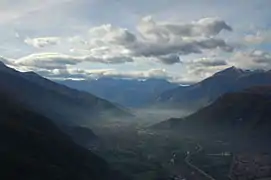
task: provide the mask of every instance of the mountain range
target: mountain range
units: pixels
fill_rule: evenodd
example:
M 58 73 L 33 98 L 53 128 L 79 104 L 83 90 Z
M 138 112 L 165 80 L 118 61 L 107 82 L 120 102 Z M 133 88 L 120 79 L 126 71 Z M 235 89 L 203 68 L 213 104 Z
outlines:
M 107 100 L 121 105 L 121 106 L 135 108 L 148 106 L 154 102 L 155 98 L 165 91 L 178 87 L 178 84 L 172 83 L 167 81 L 163 79 L 152 78 L 144 80 L 130 79 L 120 79 L 107 77 L 103 77 L 95 80 L 61 80 L 55 81 L 65 85 L 72 88 L 85 91 Z
M 79 81 L 75 80 L 61 80 L 55 81 L 69 87 L 85 91 L 107 100 L 125 107 L 135 108 L 158 107 L 170 107 L 196 110 L 206 106 L 213 102 L 222 95 L 229 92 L 236 92 L 253 86 L 266 85 L 271 84 L 271 71 L 255 70 L 244 70 L 234 67 L 230 67 L 215 74 L 195 84 L 183 86 L 176 83 L 172 83 L 162 79 L 156 79 L 154 78 L 145 80 L 125 79 L 119 79 L 107 77 L 96 79 L 98 80 L 83 80 Z
M 226 93 L 233 92 L 237 92 L 244 89 L 254 86 L 267 85 L 271 84 L 271 71 L 267 71 L 257 70 L 253 71 L 247 70 L 243 70 L 235 67 L 231 67 L 216 73 L 212 76 L 201 81 L 195 84 L 188 86 L 180 86 L 176 88 L 166 91 L 157 97 L 156 102 L 159 104 L 169 104 L 177 107 L 186 108 L 199 109 L 206 106 L 213 102 L 222 95 Z

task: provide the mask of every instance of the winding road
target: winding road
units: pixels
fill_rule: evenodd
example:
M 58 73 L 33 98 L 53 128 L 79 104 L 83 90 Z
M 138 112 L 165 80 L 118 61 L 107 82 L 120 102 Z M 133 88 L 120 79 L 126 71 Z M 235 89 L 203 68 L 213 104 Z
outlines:
M 186 156 L 182 159 L 180 160 L 184 163 L 179 164 L 176 168 L 176 174 L 180 174 L 174 179 L 177 180 L 217 180 L 211 176 L 193 164 L 192 165 L 191 160 L 192 156 L 197 154 L 201 152 L 204 149 L 198 143 L 194 152 L 187 152 Z
M 203 179 L 210 180 L 215 180 L 215 178 L 214 178 L 196 166 L 191 163 L 191 156 L 196 154 L 202 151 L 203 149 L 201 145 L 197 144 L 197 148 L 198 147 L 196 151 L 192 153 L 188 153 L 185 158 L 184 161 L 186 164 L 188 166 L 194 170 L 193 172 L 199 174 L 196 176 L 198 176 L 203 180 Z

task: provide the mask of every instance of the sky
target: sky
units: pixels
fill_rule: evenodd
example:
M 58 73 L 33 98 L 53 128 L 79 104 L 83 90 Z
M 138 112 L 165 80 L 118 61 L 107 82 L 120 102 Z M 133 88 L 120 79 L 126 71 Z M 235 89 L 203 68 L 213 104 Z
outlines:
M 145 79 L 150 78 L 161 78 L 184 84 L 196 82 L 210 76 L 216 72 L 231 66 L 244 69 L 262 69 L 267 70 L 271 69 L 271 14 L 270 10 L 271 4 L 270 0 L 179 0 L 47 0 L 0 0 L 0 59 L 6 64 L 21 71 L 33 71 L 45 77 L 53 79 L 90 79 L 102 77 L 129 78 Z

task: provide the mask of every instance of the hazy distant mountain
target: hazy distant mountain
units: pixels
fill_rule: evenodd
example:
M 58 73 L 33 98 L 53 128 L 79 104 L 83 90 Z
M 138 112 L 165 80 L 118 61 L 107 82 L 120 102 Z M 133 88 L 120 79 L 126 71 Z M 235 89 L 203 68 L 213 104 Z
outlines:
M 253 138 L 259 139 L 263 142 L 267 142 L 271 136 L 271 86 L 262 86 L 258 87 L 253 87 L 240 92 L 228 93 L 222 96 L 210 105 L 185 118 L 173 118 L 156 125 L 154 126 L 157 128 L 173 130 L 176 130 L 181 133 L 204 137 L 212 136 L 217 138 L 220 137 L 249 137 L 252 143 Z
M 106 77 L 104 78 L 100 78 L 96 80 L 92 80 L 86 81 L 88 80 L 76 81 L 72 80 L 56 81 L 70 87 L 85 91 L 92 93 L 97 96 L 108 100 L 126 107 L 142 107 L 148 105 L 153 102 L 154 99 L 160 94 L 165 91 L 178 87 L 178 85 L 167 81 L 163 79 L 157 79 L 153 78 L 145 80 L 127 79 L 119 79 Z
M 203 107 L 209 104 L 215 100 L 222 95 L 228 92 L 234 92 L 242 90 L 249 87 L 260 85 L 267 85 L 271 84 L 271 71 L 252 71 L 244 70 L 233 67 L 231 67 L 215 74 L 212 76 L 198 83 L 188 86 L 178 87 L 174 89 L 164 92 L 157 98 L 157 102 L 161 104 L 171 104 L 182 107 L 193 108 L 198 108 Z
M 16 102 L 16 97 L 5 94 L 0 94 L 0 140 L 1 144 L 0 153 L 0 160 L 1 170 L 0 179 L 19 179 L 23 180 L 34 179 L 46 180 L 50 179 L 55 180 L 64 180 L 71 179 L 84 180 L 86 179 L 101 180 L 117 179 L 122 179 L 119 174 L 111 170 L 106 162 L 89 151 L 77 145 L 66 135 L 59 130 L 51 120 L 45 117 L 25 108 L 22 104 Z
M 67 123 L 81 125 L 88 124 L 92 120 L 97 120 L 105 118 L 104 116 L 116 116 L 118 117 L 129 116 L 129 113 L 128 113 L 111 103 L 88 93 L 75 90 L 51 81 L 40 76 L 32 72 L 28 72 L 24 73 L 16 71 L 8 67 L 1 63 L 0 66 L 0 93 L 4 93 L 16 98 L 19 102 L 25 106 L 50 118 L 55 120 L 59 123 L 63 123 L 67 125 Z

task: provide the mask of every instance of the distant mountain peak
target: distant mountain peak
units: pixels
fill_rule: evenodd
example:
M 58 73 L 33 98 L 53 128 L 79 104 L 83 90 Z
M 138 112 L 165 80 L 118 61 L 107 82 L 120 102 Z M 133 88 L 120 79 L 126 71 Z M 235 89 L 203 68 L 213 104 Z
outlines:
M 26 71 L 28 72 L 23 72 L 26 74 L 40 76 L 38 74 L 32 71 Z
M 233 92 L 242 90 L 253 86 L 257 86 L 270 85 L 271 83 L 271 71 L 267 71 L 258 69 L 249 70 L 241 69 L 233 66 L 216 73 L 212 76 L 205 79 L 193 85 L 188 86 L 184 88 L 180 86 L 174 89 L 169 90 L 164 92 L 157 98 L 159 103 L 168 103 L 184 107 L 188 107 L 189 106 L 195 109 L 201 107 L 205 106 L 212 102 L 222 95 L 228 92 Z
M 169 82 L 165 79 L 161 78 L 148 78 L 147 77 L 146 82 Z
M 233 76 L 237 75 L 240 75 L 246 72 L 245 70 L 238 68 L 234 66 L 232 66 L 230 67 L 225 69 L 214 74 L 214 76 L 219 75 L 235 75 Z
M 2 72 L 11 73 L 15 73 L 17 72 L 13 69 L 9 67 L 4 63 L 6 62 L 1 61 L 1 56 L 0 58 L 0 71 Z
M 23 73 L 26 75 L 36 77 L 42 77 L 40 75 L 32 71 L 28 71 Z
M 1 61 L 2 58 L 0 58 L 0 66 L 5 66 L 4 62 Z
M 1 60 L 1 56 L 0 59 L 0 68 L 8 68 L 4 62 L 2 61 Z

